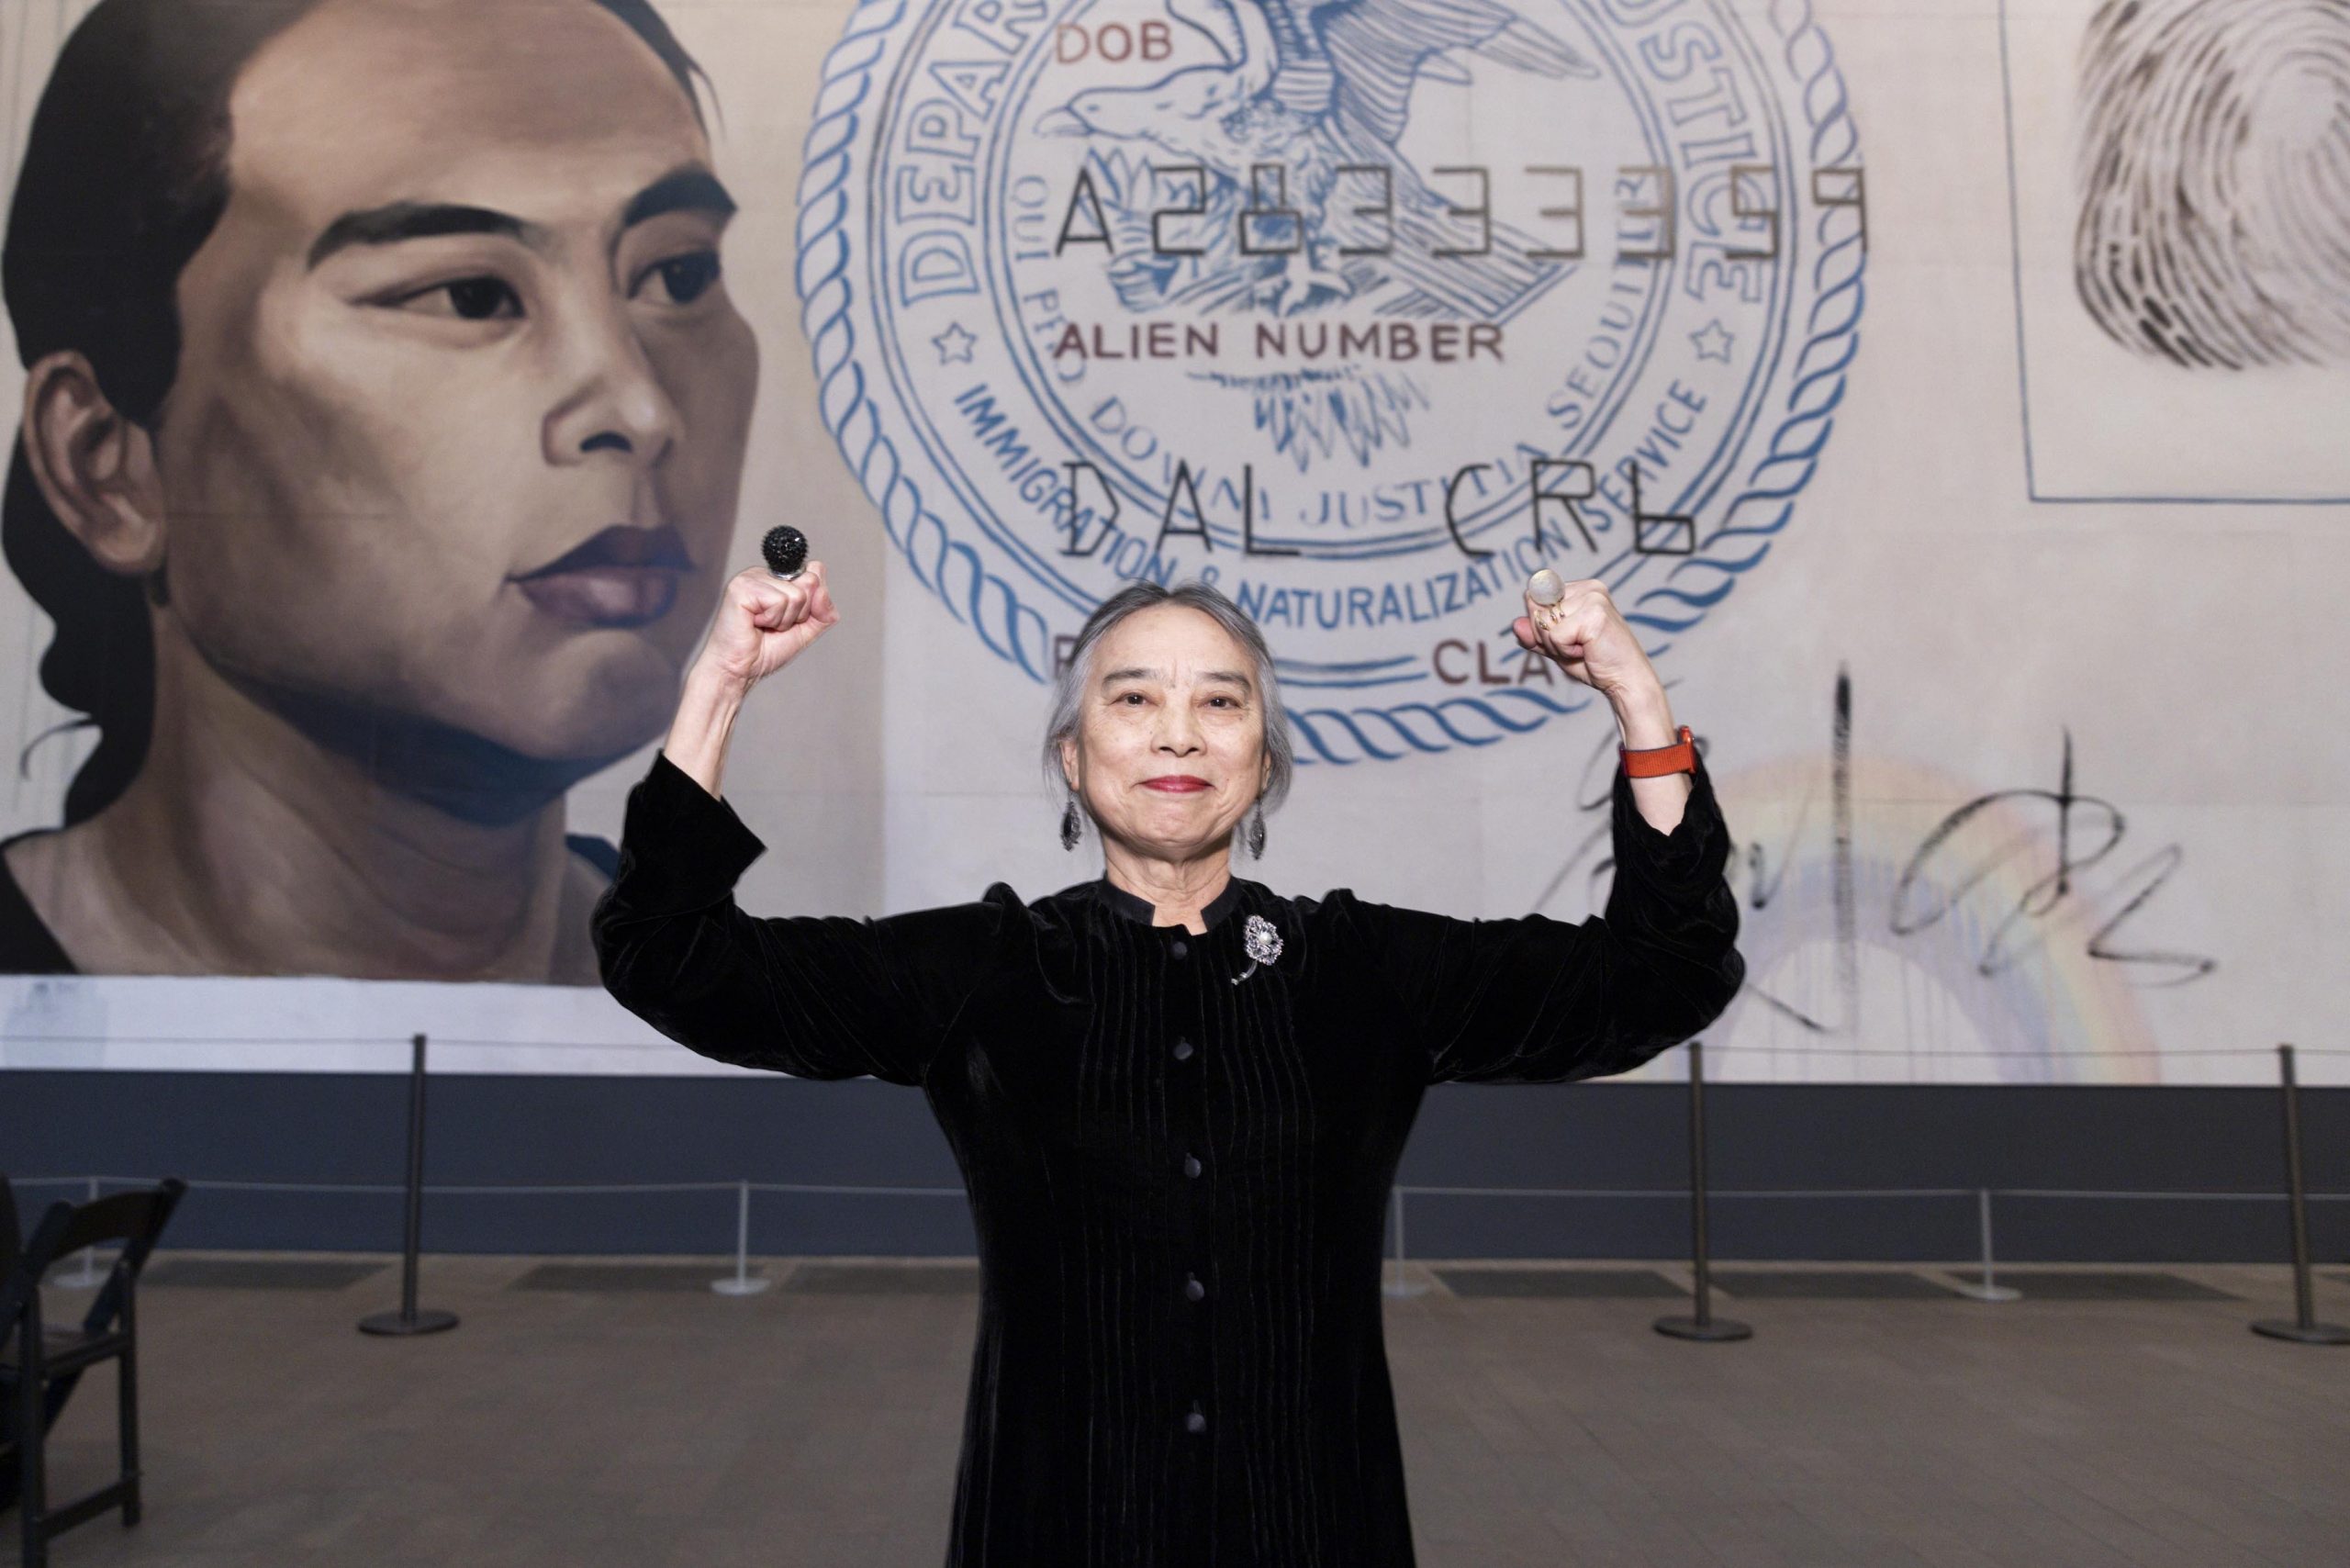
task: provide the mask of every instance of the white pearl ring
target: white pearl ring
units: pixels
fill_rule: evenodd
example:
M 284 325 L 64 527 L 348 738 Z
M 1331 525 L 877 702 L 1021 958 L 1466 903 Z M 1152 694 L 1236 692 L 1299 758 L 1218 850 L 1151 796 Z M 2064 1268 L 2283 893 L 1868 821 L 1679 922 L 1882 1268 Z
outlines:
M 1539 627 L 1546 627 L 1557 621 L 1557 607 L 1563 598 L 1565 584 L 1557 573 L 1545 566 L 1531 575 L 1528 586 L 1528 594 L 1534 603 L 1534 621 Z

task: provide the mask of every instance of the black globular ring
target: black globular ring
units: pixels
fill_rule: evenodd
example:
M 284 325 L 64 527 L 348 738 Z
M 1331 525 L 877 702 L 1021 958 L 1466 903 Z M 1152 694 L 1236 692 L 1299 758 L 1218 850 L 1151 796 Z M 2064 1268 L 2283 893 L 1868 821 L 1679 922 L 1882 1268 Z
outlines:
M 797 577 L 803 569 L 807 556 L 808 542 L 801 531 L 789 525 L 780 525 L 770 530 L 764 537 L 761 547 L 768 570 L 777 577 L 789 579 Z

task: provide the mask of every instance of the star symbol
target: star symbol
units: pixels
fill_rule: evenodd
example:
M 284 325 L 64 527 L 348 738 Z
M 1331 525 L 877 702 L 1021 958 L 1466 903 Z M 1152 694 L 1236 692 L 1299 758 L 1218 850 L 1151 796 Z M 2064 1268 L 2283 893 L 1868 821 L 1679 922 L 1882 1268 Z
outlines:
M 957 321 L 931 340 L 939 352 L 941 364 L 972 363 L 972 354 L 977 340 Z
M 1703 328 L 1689 334 L 1700 359 L 1729 362 L 1734 338 L 1717 319 L 1711 320 Z

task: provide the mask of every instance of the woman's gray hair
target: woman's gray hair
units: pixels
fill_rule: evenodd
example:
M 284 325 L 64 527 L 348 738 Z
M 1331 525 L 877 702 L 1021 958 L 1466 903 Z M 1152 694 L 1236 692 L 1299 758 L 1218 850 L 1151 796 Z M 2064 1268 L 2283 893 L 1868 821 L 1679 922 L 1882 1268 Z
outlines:
M 1293 745 L 1271 656 L 1264 636 L 1253 619 L 1214 585 L 1192 579 L 1169 588 L 1148 578 L 1138 578 L 1102 600 L 1086 622 L 1057 678 L 1043 752 L 1046 781 L 1058 793 L 1067 790 L 1060 759 L 1062 742 L 1078 737 L 1093 652 L 1110 629 L 1136 611 L 1163 605 L 1179 605 L 1198 610 L 1214 619 L 1246 652 L 1254 667 L 1250 674 L 1263 725 L 1263 745 L 1270 766 L 1261 800 L 1264 810 L 1275 810 L 1286 796 L 1294 772 Z

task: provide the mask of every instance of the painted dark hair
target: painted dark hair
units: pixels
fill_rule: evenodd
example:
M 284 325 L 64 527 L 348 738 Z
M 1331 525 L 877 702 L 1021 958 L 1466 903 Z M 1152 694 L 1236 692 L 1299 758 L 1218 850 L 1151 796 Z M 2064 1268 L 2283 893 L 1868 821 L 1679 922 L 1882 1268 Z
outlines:
M 30 127 L 0 260 L 0 281 L 24 365 L 66 349 L 86 355 L 103 392 L 119 415 L 151 430 L 176 373 L 181 340 L 173 294 L 179 275 L 217 224 L 229 200 L 229 96 L 247 62 L 319 0 L 100 0 L 69 37 L 50 76 Z M 40 664 L 41 683 L 54 700 L 84 715 L 60 728 L 96 727 L 101 738 L 65 793 L 64 825 L 88 818 L 120 795 L 142 766 L 151 736 L 155 676 L 148 604 L 167 602 L 164 569 L 138 580 L 103 569 L 54 514 L 35 480 L 19 433 L 0 501 L 0 550 L 29 595 L 54 621 L 57 633 Z M 647 0 L 587 0 L 614 16 L 654 50 L 701 116 L 697 83 L 707 79 Z

